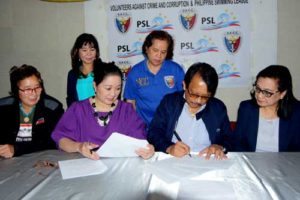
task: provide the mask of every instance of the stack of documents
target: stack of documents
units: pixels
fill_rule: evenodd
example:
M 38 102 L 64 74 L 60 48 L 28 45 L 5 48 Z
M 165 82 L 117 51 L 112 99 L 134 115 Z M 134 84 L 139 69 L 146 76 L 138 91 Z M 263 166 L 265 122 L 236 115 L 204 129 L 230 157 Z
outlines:
M 99 149 L 96 153 L 101 157 L 135 157 L 139 156 L 134 152 L 140 148 L 147 148 L 148 141 L 144 140 L 138 139 L 114 132 L 107 140 Z M 103 173 L 107 170 L 107 166 L 105 166 L 101 160 L 93 160 L 86 158 L 82 158 L 80 159 L 76 159 L 63 161 L 59 161 L 59 166 L 63 179 L 65 179 L 95 175 Z
M 140 148 L 147 148 L 147 144 L 148 144 L 147 140 L 144 140 L 138 139 L 121 134 L 114 132 L 101 147 L 97 152 L 100 157 L 135 157 L 139 156 L 134 151 Z

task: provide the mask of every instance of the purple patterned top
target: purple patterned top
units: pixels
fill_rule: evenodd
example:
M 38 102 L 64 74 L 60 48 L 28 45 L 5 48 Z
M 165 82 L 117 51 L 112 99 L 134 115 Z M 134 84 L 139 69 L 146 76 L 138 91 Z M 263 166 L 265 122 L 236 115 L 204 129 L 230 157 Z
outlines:
M 138 139 L 146 139 L 146 127 L 143 121 L 139 117 L 131 104 L 119 100 L 117 105 L 115 109 L 110 117 L 110 120 L 107 126 L 100 126 L 94 116 L 94 111 L 88 99 L 78 102 L 74 102 L 64 114 L 58 123 L 55 129 L 52 133 L 52 138 L 56 143 L 58 145 L 60 139 L 64 138 L 68 138 L 74 141 L 81 142 L 91 142 L 100 145 L 104 143 L 113 132 L 118 132 L 125 135 L 131 136 Z M 103 112 L 99 112 L 99 115 L 103 115 Z

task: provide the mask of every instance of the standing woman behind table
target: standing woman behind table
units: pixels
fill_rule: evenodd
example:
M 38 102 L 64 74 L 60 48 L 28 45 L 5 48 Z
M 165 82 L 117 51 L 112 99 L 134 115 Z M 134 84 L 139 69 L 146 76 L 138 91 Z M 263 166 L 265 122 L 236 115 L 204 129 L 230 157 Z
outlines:
M 85 100 L 76 102 L 71 105 L 60 120 L 52 134 L 53 139 L 61 149 L 67 152 L 79 152 L 84 156 L 93 159 L 99 159 L 98 154 L 90 150 L 92 149 L 101 146 L 109 137 L 113 132 L 116 132 L 136 138 L 141 139 L 146 139 L 145 123 L 139 118 L 132 105 L 132 104 L 121 101 L 120 97 L 122 86 L 122 73 L 119 68 L 112 63 L 106 64 L 102 62 L 101 66 L 96 66 L 94 73 L 94 82 L 95 96 L 89 98 Z M 135 152 L 146 160 L 154 154 L 154 149 L 152 145 L 148 145 L 148 148 L 143 149 L 139 149 Z
M 241 102 L 238 113 L 237 124 L 235 134 L 239 139 L 236 145 L 236 150 L 239 151 L 262 152 L 273 152 L 296 151 L 300 151 L 300 143 L 299 139 L 300 135 L 300 102 L 294 97 L 292 89 L 292 77 L 287 67 L 278 65 L 271 65 L 258 73 L 253 89 L 251 92 L 251 98 L 253 99 Z
M 93 79 L 94 75 L 93 73 L 94 67 L 96 62 L 101 62 L 100 56 L 100 52 L 98 43 L 95 37 L 92 34 L 84 33 L 78 36 L 71 51 L 71 55 L 72 69 L 68 72 L 67 87 L 67 105 L 68 107 L 75 101 L 87 99 L 95 94 L 93 86 Z
M 163 97 L 167 94 L 183 90 L 182 84 L 184 77 L 184 72 L 181 66 L 171 60 L 173 57 L 173 52 L 174 44 L 173 39 L 167 32 L 159 30 L 151 32 L 145 39 L 142 49 L 145 59 L 139 63 L 135 65 L 129 73 L 125 86 L 124 97 L 129 102 L 133 103 L 137 112 L 148 126 L 154 115 L 156 109 Z
M 0 120 L 1 124 L 0 143 L 0 157 L 10 158 L 16 156 L 42 150 L 55 148 L 55 144 L 51 138 L 51 134 L 57 122 L 63 113 L 62 104 L 51 96 L 46 95 L 40 73 L 39 73 L 35 67 L 27 65 L 23 65 L 20 67 L 13 67 L 10 71 L 11 96 L 0 99 Z

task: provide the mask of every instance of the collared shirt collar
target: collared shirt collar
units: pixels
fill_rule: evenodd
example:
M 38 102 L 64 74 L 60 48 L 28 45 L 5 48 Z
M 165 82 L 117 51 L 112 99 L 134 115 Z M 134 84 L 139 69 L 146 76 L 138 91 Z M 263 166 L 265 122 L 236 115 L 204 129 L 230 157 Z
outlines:
M 204 104 L 204 106 L 203 104 L 195 114 L 197 121 L 198 119 L 199 121 L 200 117 L 201 119 L 204 113 L 204 109 L 205 109 L 207 104 Z M 188 109 L 189 107 L 189 106 L 186 100 L 185 92 L 183 93 L 183 97 L 185 100 L 185 105 Z

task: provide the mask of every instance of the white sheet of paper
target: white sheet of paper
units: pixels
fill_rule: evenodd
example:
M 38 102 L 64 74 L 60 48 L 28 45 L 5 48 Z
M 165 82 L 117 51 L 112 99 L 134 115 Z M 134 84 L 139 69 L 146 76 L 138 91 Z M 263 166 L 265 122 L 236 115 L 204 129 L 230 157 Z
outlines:
M 234 160 L 230 159 L 224 160 L 217 160 L 211 159 L 206 161 L 204 157 L 200 157 L 196 155 L 192 155 L 192 157 L 186 156 L 182 158 L 170 157 L 147 165 L 148 172 L 155 174 L 159 178 L 165 182 L 170 183 L 185 179 L 190 179 L 198 176 L 209 171 L 218 170 L 225 170 L 234 164 Z
M 140 148 L 147 148 L 147 144 L 148 144 L 147 140 L 138 139 L 128 136 L 116 132 L 115 131 L 99 149 L 96 153 L 101 157 L 135 157 L 139 156 L 134 151 Z
M 61 173 L 64 180 L 67 179 L 86 176 L 95 175 L 103 173 L 107 170 L 107 166 L 103 164 L 103 162 L 99 160 L 93 160 L 86 158 L 79 158 L 81 159 L 76 159 L 61 161 L 58 162 Z

